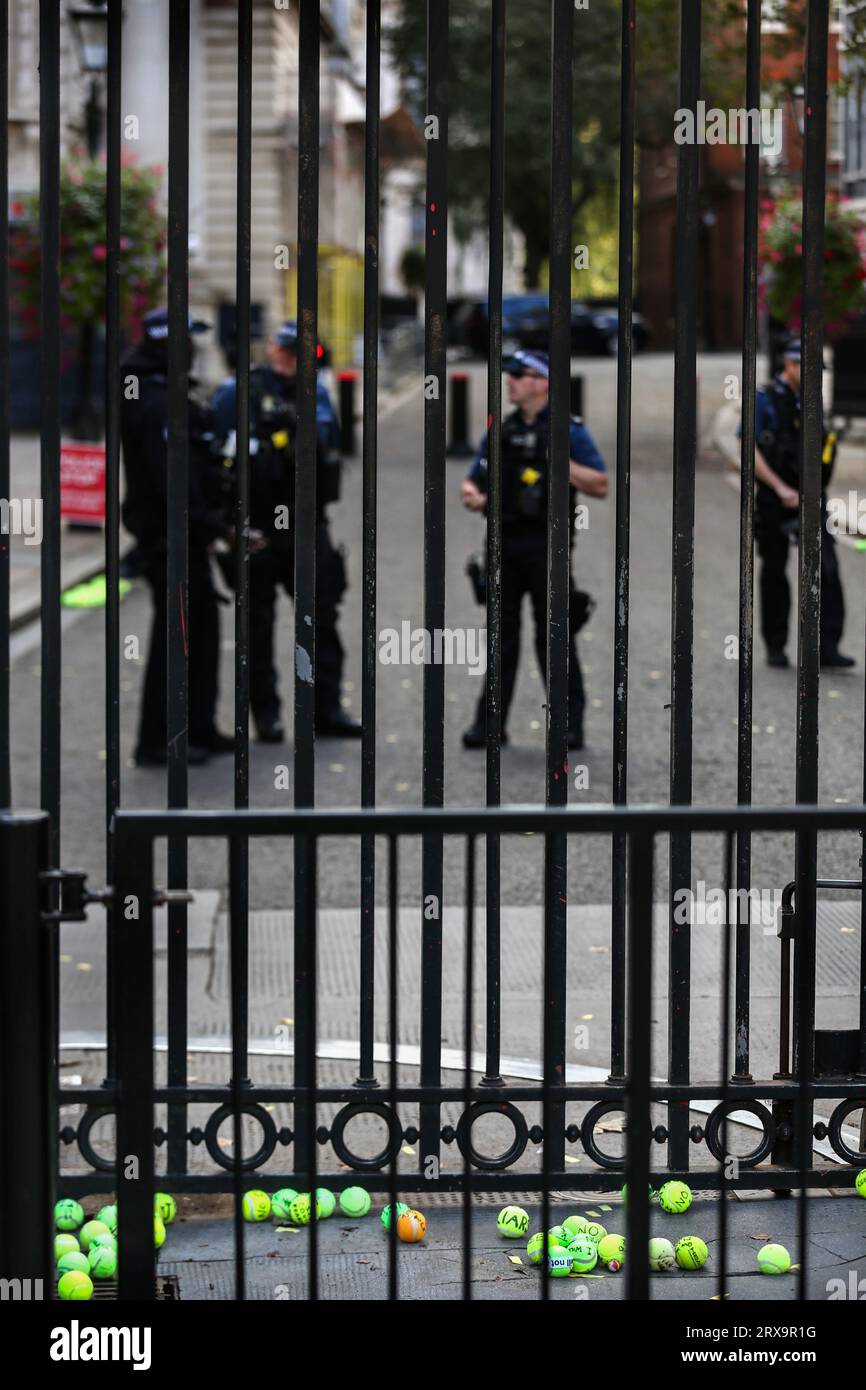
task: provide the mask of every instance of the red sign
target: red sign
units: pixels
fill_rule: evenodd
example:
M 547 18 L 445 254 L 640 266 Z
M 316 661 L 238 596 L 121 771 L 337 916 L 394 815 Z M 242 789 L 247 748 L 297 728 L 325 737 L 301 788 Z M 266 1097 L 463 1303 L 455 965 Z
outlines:
M 62 518 L 92 523 L 96 525 L 105 524 L 105 449 L 103 445 L 84 443 L 62 443 L 60 459 L 61 513 Z

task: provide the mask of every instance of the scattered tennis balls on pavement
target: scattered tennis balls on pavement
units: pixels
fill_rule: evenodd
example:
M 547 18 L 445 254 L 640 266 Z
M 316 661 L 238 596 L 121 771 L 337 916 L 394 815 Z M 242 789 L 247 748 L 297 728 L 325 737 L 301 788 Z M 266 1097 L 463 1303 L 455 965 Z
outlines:
M 115 1276 L 117 1268 L 117 1252 L 112 1246 L 104 1245 L 92 1245 L 88 1258 L 90 1276 L 94 1280 L 108 1280 Z
M 863 1198 L 866 1198 L 866 1168 L 865 1168 L 859 1172 L 855 1180 L 855 1189 L 858 1195 Z
M 791 1259 L 789 1253 L 783 1245 L 771 1243 L 760 1248 L 756 1256 L 759 1269 L 762 1274 L 775 1275 L 787 1273 L 791 1266 Z
M 615 1265 L 618 1270 L 624 1262 L 625 1254 L 625 1239 L 620 1235 L 612 1233 L 604 1236 L 598 1243 L 597 1250 L 599 1261 L 611 1268 Z
M 674 1248 L 676 1261 L 679 1267 L 685 1269 L 693 1269 L 702 1268 L 708 1259 L 709 1253 L 707 1245 L 699 1236 L 684 1236 L 678 1240 Z
M 158 1215 L 166 1226 L 174 1222 L 176 1215 L 176 1201 L 172 1195 L 164 1192 L 157 1192 L 154 1196 L 154 1210 L 156 1215 Z
M 370 1194 L 364 1189 L 358 1186 L 354 1186 L 344 1190 L 339 1196 L 339 1203 L 341 1211 L 344 1215 L 355 1218 L 366 1216 L 370 1210 L 371 1204 Z
M 387 1204 L 383 1209 L 380 1217 L 382 1226 L 386 1231 L 390 1231 L 391 1227 L 391 1205 Z M 397 1219 L 404 1213 L 410 1210 L 409 1205 L 398 1201 L 396 1205 Z
M 79 1235 L 79 1239 L 82 1250 L 86 1253 L 89 1252 L 90 1246 L 94 1237 L 99 1234 L 111 1234 L 107 1226 L 100 1221 L 94 1219 L 84 1224 L 81 1229 Z
M 649 1240 L 649 1263 L 652 1270 L 664 1272 L 673 1268 L 676 1262 L 676 1258 L 674 1246 L 668 1239 L 657 1237 Z
M 662 1185 L 658 1195 L 660 1204 L 664 1210 L 670 1213 L 679 1214 L 685 1212 L 691 1204 L 693 1194 L 687 1184 L 679 1180 L 671 1180 Z
M 58 1295 L 63 1300 L 71 1300 L 80 1301 L 92 1299 L 93 1293 L 93 1283 L 89 1275 L 81 1271 L 74 1270 L 66 1273 L 61 1277 L 58 1286 Z
M 90 1275 L 90 1266 L 88 1256 L 79 1250 L 65 1252 L 57 1261 L 57 1269 L 58 1277 L 71 1271 L 78 1271 Z
M 289 1206 L 289 1220 L 295 1225 L 309 1225 L 311 1218 L 311 1198 L 309 1193 L 298 1193 Z
M 544 1256 L 545 1244 L 548 1252 L 558 1248 L 565 1248 L 557 1241 L 551 1238 L 549 1233 L 545 1239 L 544 1233 L 538 1231 L 530 1239 L 526 1248 L 531 1264 L 540 1264 Z
M 299 1196 L 298 1192 L 290 1188 L 282 1188 L 273 1193 L 271 1200 L 271 1208 L 272 1216 L 276 1219 L 285 1220 L 290 1218 L 290 1209 L 292 1202 Z
M 242 1204 L 244 1219 L 249 1222 L 263 1222 L 269 1218 L 271 1210 L 271 1202 L 267 1193 L 259 1189 L 251 1189 L 244 1194 Z
M 563 1229 L 570 1240 L 581 1234 L 585 1233 L 588 1223 L 586 1218 L 581 1215 L 571 1215 L 563 1220 L 561 1224 Z
M 578 1235 L 566 1246 L 566 1251 L 571 1258 L 573 1271 L 580 1273 L 587 1273 L 593 1270 L 598 1262 L 599 1252 L 594 1242 L 584 1235 Z
M 67 1253 L 76 1252 L 80 1250 L 79 1242 L 75 1236 L 69 1233 L 61 1233 L 55 1237 L 54 1244 L 54 1250 L 55 1260 L 59 1260 L 61 1256 Z
M 519 1239 L 526 1235 L 529 1225 L 529 1216 L 525 1210 L 515 1205 L 508 1205 L 501 1210 L 497 1218 L 497 1229 L 503 1237 L 511 1239 Z
M 568 1250 L 561 1246 L 554 1246 L 549 1252 L 547 1258 L 547 1272 L 550 1277 L 567 1277 L 572 1272 L 572 1258 Z
M 116 1236 L 117 1230 L 117 1208 L 115 1204 L 110 1204 L 101 1208 L 97 1214 L 97 1219 L 106 1225 L 111 1234 Z
M 411 1208 L 397 1217 L 397 1232 L 400 1239 L 407 1243 L 417 1243 L 424 1239 L 427 1228 L 426 1219 L 422 1213 Z
M 61 1232 L 70 1232 L 78 1229 L 84 1222 L 84 1211 L 80 1204 L 73 1199 L 65 1198 L 59 1200 L 54 1206 L 54 1219 L 57 1230 Z
M 608 1234 L 606 1229 L 601 1223 L 594 1221 L 588 1221 L 584 1233 L 598 1246 L 600 1242 Z
M 332 1216 L 336 1208 L 337 1202 L 335 1194 L 328 1189 L 322 1188 L 316 1188 L 316 1213 L 317 1219 L 327 1219 Z
M 166 1238 L 166 1230 L 165 1225 L 160 1217 L 154 1215 L 154 1244 L 157 1249 L 161 1247 L 164 1243 Z

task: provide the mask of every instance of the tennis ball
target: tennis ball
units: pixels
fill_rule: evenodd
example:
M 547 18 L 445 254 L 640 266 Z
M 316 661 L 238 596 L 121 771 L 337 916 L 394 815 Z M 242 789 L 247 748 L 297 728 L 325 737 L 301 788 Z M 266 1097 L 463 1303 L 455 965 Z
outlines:
M 290 1218 L 290 1208 L 292 1203 L 299 1195 L 294 1189 L 288 1188 L 276 1190 L 271 1199 L 271 1211 L 274 1218 L 284 1220 Z
M 78 1229 L 84 1222 L 84 1211 L 80 1204 L 72 1199 L 66 1198 L 58 1201 L 54 1208 L 54 1218 L 57 1231 L 68 1232 Z
M 757 1253 L 757 1263 L 761 1273 L 771 1275 L 787 1273 L 791 1266 L 791 1260 L 789 1252 L 780 1244 L 771 1243 L 762 1247 Z
M 659 1202 L 663 1209 L 670 1213 L 681 1213 L 687 1210 L 691 1203 L 692 1197 L 691 1189 L 684 1182 L 677 1180 L 671 1180 L 661 1186 L 658 1196 Z
M 501 1210 L 497 1218 L 497 1229 L 503 1237 L 514 1239 L 524 1237 L 528 1231 L 529 1221 L 528 1213 L 518 1206 L 508 1205 Z
M 296 1225 L 306 1225 L 310 1223 L 311 1215 L 311 1199 L 309 1193 L 299 1193 L 289 1205 L 289 1220 Z
M 271 1210 L 271 1203 L 268 1194 L 258 1189 L 251 1189 L 244 1194 L 242 1203 L 244 1219 L 249 1222 L 263 1222 L 269 1218 Z
M 678 1240 L 675 1246 L 675 1255 L 677 1264 L 684 1269 L 694 1269 L 701 1268 L 705 1265 L 709 1254 L 707 1245 L 702 1239 L 696 1236 L 686 1236 Z
M 675 1250 L 671 1242 L 665 1238 L 654 1238 L 649 1241 L 649 1262 L 651 1270 L 660 1271 L 667 1271 L 673 1268 L 676 1262 Z
M 54 1250 L 55 1260 L 59 1260 L 65 1254 L 79 1251 L 80 1247 L 77 1239 L 73 1234 L 64 1233 L 56 1236 L 54 1242 Z
M 615 1262 L 618 1269 L 623 1264 L 625 1252 L 625 1238 L 612 1232 L 601 1239 L 597 1246 L 598 1260 L 610 1267 Z
M 621 1190 L 621 1195 L 623 1203 L 627 1203 L 628 1197 L 628 1189 L 627 1184 L 624 1184 Z M 655 1193 L 651 1183 L 649 1184 L 648 1191 L 648 1198 L 651 1203 L 654 1198 Z
M 108 1229 L 111 1234 L 116 1236 L 117 1230 L 117 1208 L 115 1204 L 103 1206 L 97 1214 L 97 1220 L 101 1221 Z
M 585 1217 L 578 1215 L 571 1215 L 563 1220 L 561 1224 L 562 1228 L 569 1238 L 569 1240 L 573 1240 L 578 1235 L 584 1234 L 588 1223 Z
M 364 1216 L 370 1211 L 371 1203 L 370 1194 L 363 1188 L 356 1186 L 344 1190 L 339 1196 L 339 1203 L 342 1213 L 350 1217 L 360 1218 Z
M 547 1258 L 547 1272 L 549 1276 L 556 1278 L 567 1277 L 572 1272 L 572 1258 L 568 1250 L 560 1246 L 554 1246 L 549 1252 Z
M 601 1223 L 593 1221 L 587 1221 L 586 1227 L 584 1232 L 593 1242 L 597 1247 L 600 1242 L 607 1234 L 607 1230 Z
M 391 1207 L 389 1203 L 381 1212 L 381 1221 L 383 1228 L 388 1232 L 391 1228 Z M 410 1210 L 408 1204 L 397 1202 L 396 1209 L 398 1219 L 404 1213 Z
M 82 1249 L 85 1253 L 89 1252 L 91 1243 L 96 1235 L 101 1234 L 111 1234 L 107 1226 L 103 1223 L 97 1220 L 91 1220 L 82 1226 L 79 1235 L 80 1244 Z
M 73 1271 L 78 1271 L 89 1275 L 90 1269 L 88 1256 L 79 1250 L 65 1252 L 57 1261 L 57 1272 L 59 1277 L 66 1273 Z
M 587 1273 L 594 1269 L 598 1261 L 599 1253 L 593 1241 L 584 1235 L 577 1235 L 566 1248 L 572 1262 L 572 1269 L 579 1273 Z
M 857 1175 L 855 1182 L 855 1189 L 858 1195 L 863 1198 L 866 1198 L 866 1169 L 862 1169 Z
M 156 1215 L 158 1215 L 166 1226 L 174 1222 L 176 1215 L 176 1202 L 172 1195 L 164 1192 L 157 1192 L 154 1196 L 154 1210 Z
M 397 1232 L 400 1239 L 407 1243 L 417 1243 L 424 1239 L 427 1227 L 426 1219 L 422 1213 L 411 1208 L 397 1217 Z
M 159 1248 L 164 1244 L 166 1237 L 166 1230 L 164 1222 L 160 1217 L 155 1215 L 154 1218 L 154 1242 L 155 1248 Z
M 90 1274 L 94 1280 L 105 1280 L 113 1278 L 117 1269 L 117 1253 L 114 1248 L 106 1245 L 98 1245 L 91 1248 L 88 1258 Z
M 105 1233 L 97 1233 L 91 1240 L 89 1253 L 99 1247 L 106 1247 L 117 1251 L 117 1242 L 116 1237 L 109 1232 Z
M 542 1232 L 537 1232 L 530 1239 L 526 1247 L 528 1256 L 532 1264 L 541 1264 L 544 1255 L 545 1237 Z M 558 1248 L 566 1248 L 548 1235 L 546 1239 L 546 1246 L 548 1253 Z
M 93 1284 L 91 1278 L 82 1271 L 73 1270 L 66 1273 L 61 1277 L 58 1286 L 58 1295 L 63 1300 L 71 1300 L 80 1301 L 92 1299 L 93 1293 Z
M 316 1211 L 317 1219 L 326 1219 L 332 1216 L 336 1208 L 336 1198 L 333 1192 L 328 1189 L 322 1188 L 316 1188 Z
M 570 1237 L 562 1225 L 555 1225 L 548 1229 L 548 1235 L 555 1243 L 564 1247 L 567 1245 Z

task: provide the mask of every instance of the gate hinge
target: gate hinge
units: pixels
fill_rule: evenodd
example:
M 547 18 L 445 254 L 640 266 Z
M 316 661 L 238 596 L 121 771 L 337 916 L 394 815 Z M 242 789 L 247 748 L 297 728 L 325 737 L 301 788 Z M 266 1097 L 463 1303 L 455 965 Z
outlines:
M 40 873 L 40 880 L 46 886 L 48 902 L 53 902 L 56 895 L 50 891 L 53 885 L 59 886 L 60 907 L 50 907 L 43 911 L 43 919 L 47 922 L 83 922 L 87 920 L 86 906 L 93 904 L 109 905 L 113 899 L 113 888 L 90 891 L 86 888 L 87 872 L 83 870 L 50 869 Z

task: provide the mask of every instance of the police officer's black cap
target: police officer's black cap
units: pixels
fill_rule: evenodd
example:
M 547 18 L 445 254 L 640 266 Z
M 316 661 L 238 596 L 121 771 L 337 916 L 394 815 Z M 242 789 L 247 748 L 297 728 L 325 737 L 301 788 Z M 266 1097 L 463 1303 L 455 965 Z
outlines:
M 801 361 L 801 341 L 800 337 L 792 337 L 787 340 L 784 350 L 784 357 L 790 360 Z
M 275 336 L 275 341 L 280 348 L 291 350 L 297 349 L 298 335 L 298 330 L 296 321 L 284 321 L 276 331 Z
M 144 335 L 154 341 L 166 340 L 169 335 L 169 319 L 168 308 L 161 307 L 148 312 L 143 316 L 142 323 Z M 188 331 L 189 335 L 200 334 L 210 330 L 211 325 L 203 320 L 198 320 L 189 315 L 188 322 Z
M 547 353 L 530 349 L 521 349 L 503 358 L 502 369 L 505 374 L 516 373 L 520 374 L 532 372 L 544 378 L 549 378 L 549 358 Z

